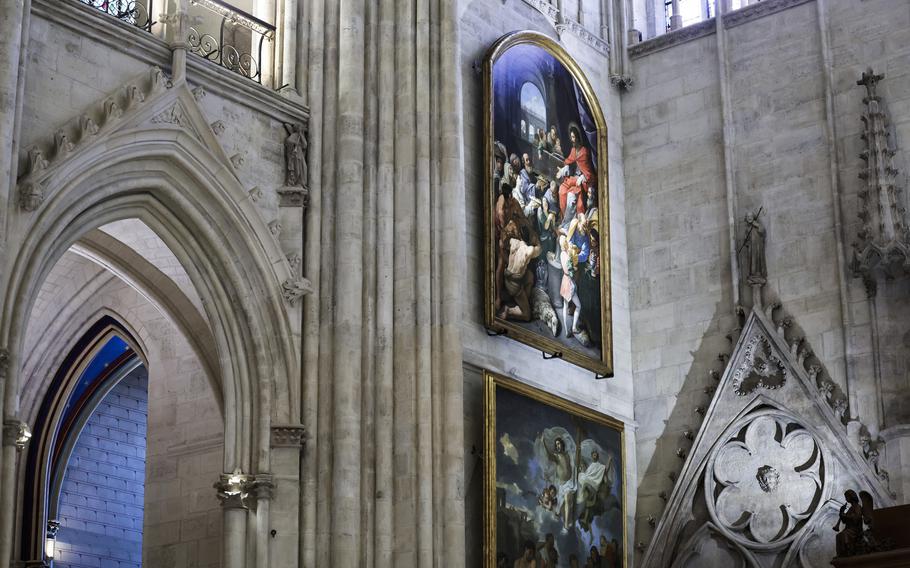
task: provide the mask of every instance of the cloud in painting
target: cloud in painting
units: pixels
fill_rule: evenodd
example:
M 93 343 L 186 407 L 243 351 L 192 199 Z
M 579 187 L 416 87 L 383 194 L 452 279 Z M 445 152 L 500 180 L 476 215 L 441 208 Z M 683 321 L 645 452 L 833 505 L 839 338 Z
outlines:
M 500 439 L 500 442 L 503 447 L 503 453 L 512 460 L 514 464 L 518 464 L 518 460 L 519 456 L 518 451 L 514 444 L 512 442 L 510 437 L 508 433 L 504 433 Z

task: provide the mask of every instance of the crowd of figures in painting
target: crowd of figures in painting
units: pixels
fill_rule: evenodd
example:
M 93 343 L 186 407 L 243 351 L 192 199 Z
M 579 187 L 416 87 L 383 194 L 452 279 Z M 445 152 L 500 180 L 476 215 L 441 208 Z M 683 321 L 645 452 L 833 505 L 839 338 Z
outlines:
M 565 66 L 539 45 L 520 44 L 508 48 L 493 64 L 493 142 L 492 171 L 495 275 L 493 305 L 496 318 L 511 321 L 535 333 L 551 337 L 595 360 L 602 359 L 601 222 L 599 215 L 597 152 L 598 133 L 583 92 Z

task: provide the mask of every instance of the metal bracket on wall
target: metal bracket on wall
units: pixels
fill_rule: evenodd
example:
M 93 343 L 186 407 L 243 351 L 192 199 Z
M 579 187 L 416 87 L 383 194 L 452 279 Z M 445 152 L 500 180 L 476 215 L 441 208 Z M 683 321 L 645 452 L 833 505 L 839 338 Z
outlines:
M 594 375 L 595 380 L 600 380 L 605 379 L 612 378 L 612 375 L 603 375 L 595 372 Z
M 545 360 L 554 359 L 560 359 L 563 357 L 563 353 L 560 351 L 553 352 L 552 354 L 549 354 L 545 351 L 541 351 L 543 359 Z
M 494 330 L 486 329 L 485 327 L 486 334 L 491 337 L 493 337 L 507 335 L 508 331 L 507 329 Z

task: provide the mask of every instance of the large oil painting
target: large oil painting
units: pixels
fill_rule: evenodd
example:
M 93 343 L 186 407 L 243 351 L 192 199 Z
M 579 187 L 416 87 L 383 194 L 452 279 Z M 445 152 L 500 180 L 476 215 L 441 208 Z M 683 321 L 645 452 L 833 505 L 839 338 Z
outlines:
M 486 283 L 485 321 L 488 328 L 604 375 L 612 376 L 612 355 L 606 127 L 600 107 L 591 88 L 575 62 L 553 40 L 534 32 L 517 32 L 503 37 L 492 46 L 485 61 L 485 158 L 489 168 L 485 194 Z
M 506 377 L 485 371 L 485 545 L 485 568 L 557 567 L 562 568 L 622 568 L 624 564 L 624 477 L 623 424 L 616 420 Z

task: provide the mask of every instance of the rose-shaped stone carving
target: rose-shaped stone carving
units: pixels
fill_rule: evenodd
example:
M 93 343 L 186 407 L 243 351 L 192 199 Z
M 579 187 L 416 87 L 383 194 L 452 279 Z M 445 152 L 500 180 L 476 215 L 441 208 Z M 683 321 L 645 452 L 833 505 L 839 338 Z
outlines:
M 769 545 L 780 542 L 795 534 L 804 519 L 808 518 L 819 504 L 823 481 L 823 462 L 818 443 L 810 432 L 786 416 L 772 413 L 761 413 L 744 425 L 715 452 L 709 464 L 706 493 L 719 523 L 746 544 Z

